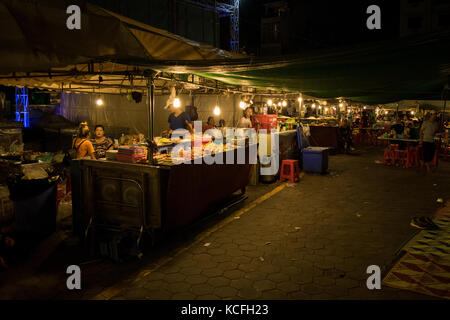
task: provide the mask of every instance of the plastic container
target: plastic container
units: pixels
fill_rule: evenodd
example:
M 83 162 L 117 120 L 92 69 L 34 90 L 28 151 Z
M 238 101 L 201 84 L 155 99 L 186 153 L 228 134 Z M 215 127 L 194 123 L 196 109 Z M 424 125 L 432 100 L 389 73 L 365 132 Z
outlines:
M 260 124 L 260 129 L 272 130 L 271 129 L 277 130 L 277 126 L 278 124 L 277 119 L 277 115 L 273 114 L 268 114 L 270 115 L 253 115 L 253 119 L 254 121 L 253 125 L 256 129 L 255 120 L 257 120 Z
M 310 173 L 318 173 L 322 174 L 327 172 L 328 168 L 328 152 L 329 148 L 321 147 L 309 147 L 302 150 L 303 160 L 303 171 Z
M 138 155 L 134 154 L 130 155 L 126 154 L 121 154 L 120 152 L 116 154 L 116 160 L 120 162 L 132 163 L 136 163 L 140 161 L 144 160 L 148 157 L 145 155 Z

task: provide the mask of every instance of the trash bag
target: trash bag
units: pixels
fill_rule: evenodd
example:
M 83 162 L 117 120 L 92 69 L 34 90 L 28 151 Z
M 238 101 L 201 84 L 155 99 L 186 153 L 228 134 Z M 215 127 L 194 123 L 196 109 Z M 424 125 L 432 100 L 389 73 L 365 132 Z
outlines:
M 10 193 L 10 198 L 14 203 L 15 229 L 20 233 L 25 233 L 38 239 L 49 235 L 56 230 L 57 200 L 57 191 L 58 177 L 54 177 L 42 179 L 24 180 L 18 176 L 13 177 L 9 177 L 7 183 Z

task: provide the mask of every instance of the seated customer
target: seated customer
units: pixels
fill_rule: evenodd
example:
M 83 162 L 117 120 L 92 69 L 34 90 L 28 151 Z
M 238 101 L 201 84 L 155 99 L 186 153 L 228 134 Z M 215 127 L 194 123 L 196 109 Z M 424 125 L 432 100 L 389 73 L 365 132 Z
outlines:
M 94 134 L 95 132 L 95 139 L 91 140 L 93 146 L 95 151 L 95 156 L 97 159 L 106 157 L 106 151 L 109 150 L 113 149 L 114 145 L 112 140 L 109 138 L 105 137 L 104 133 L 104 129 L 103 125 L 97 125 L 96 124 Z
M 203 132 L 205 132 L 207 130 L 216 128 L 215 123 L 214 117 L 210 116 L 209 118 L 208 116 L 207 124 L 205 125 L 203 125 Z
M 91 159 L 95 160 L 96 158 L 94 153 L 95 151 L 91 142 L 89 138 L 90 134 L 89 128 L 88 127 L 86 123 L 81 123 L 79 128 L 79 132 L 77 136 L 73 141 L 72 146 L 72 148 L 76 150 L 76 159 L 81 159 L 86 157 L 90 157 Z
M 398 136 L 402 136 L 404 131 L 404 126 L 399 118 L 393 126 L 391 126 L 392 131 L 393 129 L 397 135 Z

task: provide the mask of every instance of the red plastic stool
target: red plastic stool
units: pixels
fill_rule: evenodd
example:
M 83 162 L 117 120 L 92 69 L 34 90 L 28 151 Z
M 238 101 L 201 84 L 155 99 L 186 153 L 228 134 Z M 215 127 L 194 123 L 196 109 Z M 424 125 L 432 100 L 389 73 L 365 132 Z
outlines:
M 282 160 L 280 175 L 280 181 L 284 181 L 282 180 L 286 179 L 290 180 L 293 183 L 300 180 L 299 175 L 299 171 L 300 173 L 299 167 L 298 160 Z
M 382 162 L 384 165 L 388 164 L 395 165 L 395 163 L 397 159 L 397 153 L 399 145 L 397 144 L 389 144 L 387 148 L 385 149 Z

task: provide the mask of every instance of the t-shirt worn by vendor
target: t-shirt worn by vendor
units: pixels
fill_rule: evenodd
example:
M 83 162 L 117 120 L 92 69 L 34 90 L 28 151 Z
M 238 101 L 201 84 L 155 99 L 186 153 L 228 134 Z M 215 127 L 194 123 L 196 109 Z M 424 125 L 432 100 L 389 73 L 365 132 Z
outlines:
M 77 159 L 81 159 L 85 157 L 89 156 L 89 154 L 95 153 L 95 151 L 91 142 L 87 139 L 85 139 L 77 138 L 74 142 L 74 147 L 76 151 L 77 155 Z
M 98 142 L 94 139 L 91 141 L 95 151 L 95 155 L 97 159 L 106 157 L 106 151 L 110 149 L 113 145 L 113 141 L 110 139 L 105 137 L 105 138 L 102 142 Z
M 244 117 L 242 117 L 239 122 L 238 124 L 238 128 L 252 128 L 252 123 L 251 119 Z
M 188 129 L 188 127 L 186 123 L 186 121 L 190 123 L 192 121 L 191 120 L 188 114 L 184 112 L 183 112 L 177 116 L 173 113 L 169 115 L 168 121 L 170 124 L 170 128 L 171 130 L 184 129 Z

